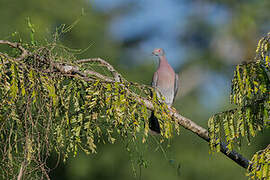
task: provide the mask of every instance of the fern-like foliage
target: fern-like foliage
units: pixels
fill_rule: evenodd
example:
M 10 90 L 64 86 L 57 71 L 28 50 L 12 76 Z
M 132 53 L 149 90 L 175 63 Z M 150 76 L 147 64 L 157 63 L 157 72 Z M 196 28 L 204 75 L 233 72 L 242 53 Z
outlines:
M 238 144 L 240 147 L 242 137 L 245 137 L 250 144 L 250 138 L 255 136 L 257 132 L 270 127 L 270 55 L 270 34 L 260 40 L 257 47 L 256 56 L 253 62 L 237 65 L 235 70 L 231 88 L 231 95 L 230 97 L 231 103 L 236 105 L 236 108 L 216 114 L 209 119 L 208 123 L 210 142 L 210 150 L 220 152 L 220 145 L 221 141 L 225 141 L 229 150 L 232 150 L 234 144 Z M 260 162 L 253 162 L 253 164 L 257 164 Z M 252 159 L 255 161 L 258 159 L 254 158 Z M 253 165 L 252 168 L 254 170 Z
M 270 145 L 268 145 L 268 147 L 263 150 L 260 151 L 256 153 L 255 154 L 252 159 L 252 165 L 251 163 L 249 167 L 249 171 L 248 175 L 250 179 L 262 179 L 269 180 L 270 178 Z
M 93 76 L 89 76 L 87 81 L 77 74 L 62 73 L 56 70 L 52 65 L 58 59 L 64 58 L 52 54 L 48 48 L 47 50 L 42 52 L 33 50 L 28 57 L 21 61 L 17 61 L 3 54 L 0 54 L 0 153 L 1 160 L 0 167 L 0 175 L 2 179 L 11 179 L 17 176 L 22 169 L 24 179 L 38 178 L 39 179 L 47 174 L 46 160 L 52 151 L 55 151 L 66 159 L 71 155 L 75 157 L 79 149 L 87 153 L 95 153 L 97 150 L 96 143 L 101 141 L 105 142 L 114 143 L 117 138 L 122 137 L 130 137 L 135 140 L 138 133 L 143 134 L 143 141 L 145 141 L 148 135 L 148 116 L 149 114 L 145 105 L 137 102 L 136 97 L 143 97 L 152 102 L 156 110 L 156 116 L 160 118 L 161 134 L 164 138 L 168 138 L 172 136 L 172 130 L 176 124 L 167 113 L 168 110 L 166 105 L 158 100 L 155 94 L 153 98 L 150 97 L 151 88 L 133 83 L 123 80 L 119 82 L 111 81 L 107 81 L 99 77 Z M 80 70 L 93 69 L 95 65 L 101 67 L 104 77 L 108 74 L 100 64 L 88 64 L 76 65 Z M 67 63 L 73 63 L 70 59 Z M 43 50 L 47 48 L 42 47 Z

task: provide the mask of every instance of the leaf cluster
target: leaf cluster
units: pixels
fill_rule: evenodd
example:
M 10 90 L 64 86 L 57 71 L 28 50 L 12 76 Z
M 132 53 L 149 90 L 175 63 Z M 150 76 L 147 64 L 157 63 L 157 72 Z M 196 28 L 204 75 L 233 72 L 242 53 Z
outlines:
M 251 178 L 249 179 L 269 179 L 270 175 L 270 145 L 268 145 L 266 149 L 256 152 L 251 161 L 253 162 L 249 167 L 249 171 L 247 175 Z
M 138 97 L 147 99 L 152 102 L 156 110 L 155 114 L 160 120 L 161 131 L 162 138 L 171 138 L 174 126 L 178 126 L 167 113 L 168 109 L 165 103 L 161 102 L 152 88 L 123 80 L 119 81 L 107 80 L 114 77 L 103 78 L 108 74 L 104 65 L 96 63 L 76 64 L 78 71 L 84 72 L 89 69 L 93 72 L 103 72 L 103 75 L 98 77 L 94 74 L 90 74 L 86 77 L 67 71 L 68 68 L 73 67 L 74 63 L 72 59 L 67 60 L 63 63 L 63 58 L 54 53 L 47 47 L 41 47 L 25 45 L 28 49 L 28 55 L 22 62 L 3 54 L 0 54 L 0 97 L 1 101 L 0 108 L 0 157 L 1 155 L 0 174 L 3 179 L 14 178 L 22 168 L 24 178 L 29 179 L 36 176 L 39 177 L 48 176 L 49 169 L 46 165 L 46 161 L 52 151 L 56 152 L 63 157 L 64 162 L 69 156 L 76 156 L 79 150 L 81 150 L 88 154 L 97 152 L 96 143 L 100 142 L 107 143 L 113 143 L 121 137 L 128 138 L 135 140 L 139 133 L 143 135 L 143 142 L 147 140 L 149 130 L 148 121 L 149 112 L 143 102 L 138 102 Z M 65 71 L 60 71 L 55 67 L 63 66 Z M 95 70 L 94 66 L 99 66 L 100 70 Z M 153 93 L 153 97 L 149 96 Z M 56 61 L 61 62 L 56 64 Z
M 240 147 L 242 137 L 245 137 L 250 144 L 250 139 L 255 136 L 257 132 L 270 127 L 270 62 L 269 58 L 270 48 L 270 34 L 260 40 L 257 47 L 257 54 L 254 61 L 238 65 L 237 64 L 232 82 L 230 99 L 232 104 L 236 105 L 236 108 L 216 114 L 210 118 L 208 122 L 210 142 L 210 150 L 219 152 L 221 142 L 225 141 L 229 150 L 232 150 L 235 143 Z M 262 180 L 264 176 L 255 176 L 254 173 L 260 170 L 252 168 L 254 171 L 248 174 L 254 174 L 250 177 L 257 177 Z M 257 166 L 259 159 L 254 157 L 258 155 L 255 154 L 251 163 Z M 266 159 L 266 162 L 269 164 L 269 159 Z M 264 152 L 268 154 L 268 151 Z

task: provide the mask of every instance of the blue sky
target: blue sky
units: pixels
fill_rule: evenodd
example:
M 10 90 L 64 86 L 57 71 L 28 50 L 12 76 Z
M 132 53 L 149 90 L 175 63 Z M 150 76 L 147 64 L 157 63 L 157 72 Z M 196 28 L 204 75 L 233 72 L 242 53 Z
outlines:
M 206 21 L 216 26 L 221 26 L 227 22 L 229 12 L 225 8 L 218 5 L 205 3 L 199 4 L 195 1 L 184 1 L 180 2 L 175 0 L 166 1 L 162 0 L 146 0 L 142 1 L 120 0 L 92 0 L 95 8 L 104 13 L 110 13 L 122 8 L 128 9 L 128 12 L 121 13 L 117 16 L 113 17 L 108 29 L 114 39 L 121 41 L 127 40 L 137 36 L 143 35 L 145 33 L 151 33 L 150 37 L 144 41 L 137 47 L 132 50 L 146 55 L 151 54 L 153 48 L 161 47 L 165 49 L 168 58 L 173 67 L 178 66 L 185 62 L 187 49 L 185 45 L 181 44 L 178 37 L 185 31 L 185 27 L 189 18 L 189 16 L 202 14 Z M 141 58 L 134 59 L 139 62 Z
M 150 56 L 153 49 L 160 47 L 165 50 L 169 63 L 176 69 L 182 65 L 187 61 L 189 55 L 197 52 L 187 44 L 182 44 L 179 39 L 186 33 L 186 29 L 191 16 L 197 16 L 209 24 L 222 30 L 223 26 L 230 20 L 230 12 L 225 7 L 212 3 L 205 3 L 200 1 L 184 0 L 180 2 L 176 0 L 165 1 L 163 0 L 146 0 L 142 1 L 126 0 L 91 0 L 95 9 L 105 14 L 113 14 L 110 24 L 108 26 L 108 33 L 110 33 L 113 39 L 120 42 L 128 40 L 138 36 L 143 36 L 146 32 L 148 38 L 142 41 L 137 46 L 133 46 L 126 50 L 126 52 L 129 56 L 133 56 L 134 63 L 145 63 L 145 59 L 151 59 L 146 56 Z M 218 97 L 224 97 L 224 93 L 229 97 L 230 89 L 230 80 L 217 72 L 213 73 L 208 73 L 207 79 L 201 88 L 202 97 L 200 99 L 204 106 L 215 107 L 217 102 Z M 210 44 L 202 44 L 202 49 L 207 47 Z M 202 37 L 206 39 L 209 38 L 209 42 L 211 37 Z

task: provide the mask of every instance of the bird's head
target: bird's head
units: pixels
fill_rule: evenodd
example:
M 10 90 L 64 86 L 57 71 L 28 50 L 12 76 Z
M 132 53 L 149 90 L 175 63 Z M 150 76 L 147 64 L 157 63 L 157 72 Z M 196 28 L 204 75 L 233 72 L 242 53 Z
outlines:
M 153 50 L 152 54 L 156 56 L 164 56 L 165 54 L 164 50 L 161 48 L 157 48 Z

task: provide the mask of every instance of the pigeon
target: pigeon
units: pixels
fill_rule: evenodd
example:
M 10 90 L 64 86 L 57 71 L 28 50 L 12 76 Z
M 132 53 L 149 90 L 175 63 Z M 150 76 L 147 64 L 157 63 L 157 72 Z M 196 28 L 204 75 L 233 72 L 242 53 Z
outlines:
M 178 76 L 168 62 L 165 56 L 165 51 L 161 48 L 155 48 L 152 53 L 153 55 L 158 57 L 159 61 L 159 65 L 156 71 L 153 76 L 151 86 L 158 90 L 157 93 L 158 97 L 160 97 L 158 93 L 159 91 L 165 100 L 165 103 L 170 107 L 173 103 L 178 90 L 179 84 Z M 158 120 L 155 116 L 153 110 L 149 119 L 149 128 L 155 133 L 160 134 L 160 126 Z

